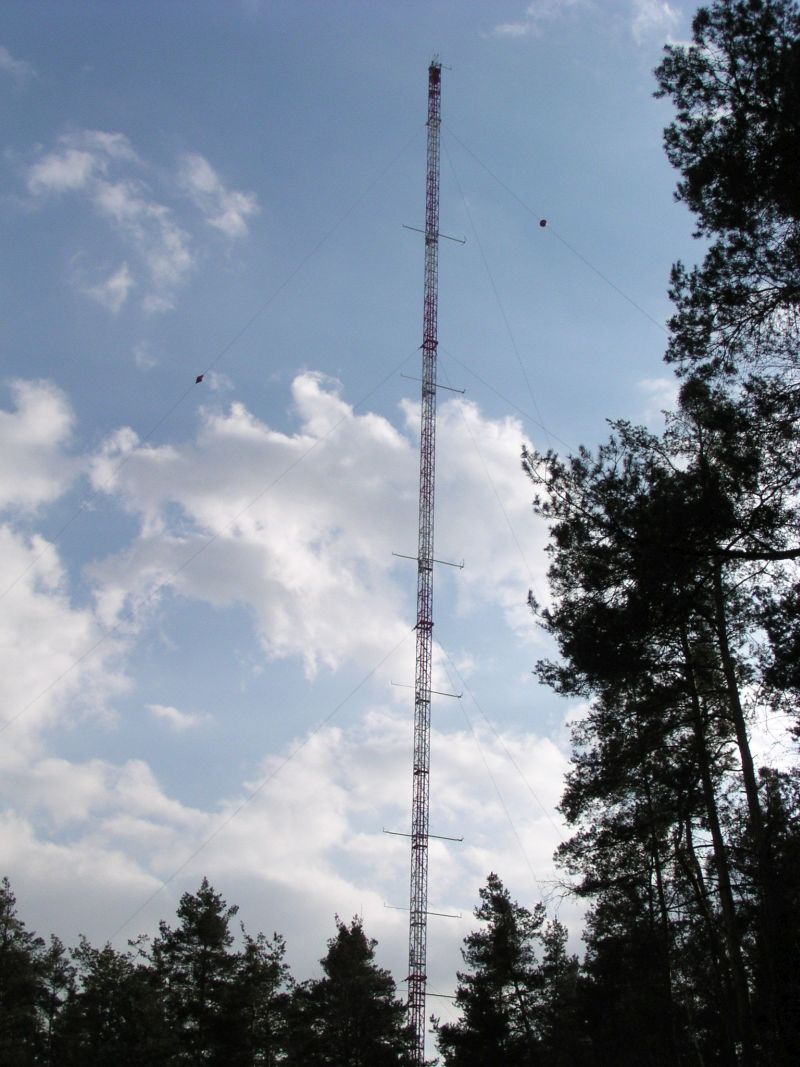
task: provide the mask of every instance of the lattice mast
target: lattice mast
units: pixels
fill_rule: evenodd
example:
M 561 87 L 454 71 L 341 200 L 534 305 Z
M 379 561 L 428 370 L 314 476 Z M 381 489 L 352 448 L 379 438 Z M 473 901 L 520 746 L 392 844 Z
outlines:
M 421 411 L 416 651 L 410 893 L 408 1017 L 416 1035 L 415 1063 L 423 1065 L 426 1025 L 426 964 L 427 942 L 430 748 L 433 606 L 434 518 L 438 277 L 441 64 L 435 58 L 428 70 L 427 157 Z

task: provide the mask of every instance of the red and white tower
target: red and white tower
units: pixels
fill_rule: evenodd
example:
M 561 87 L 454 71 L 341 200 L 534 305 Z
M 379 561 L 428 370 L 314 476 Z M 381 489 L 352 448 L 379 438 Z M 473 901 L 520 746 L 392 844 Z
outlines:
M 437 366 L 438 277 L 441 65 L 435 58 L 428 70 L 427 157 L 421 411 L 416 649 L 410 892 L 408 1015 L 416 1036 L 415 1061 L 420 1067 L 424 1062 L 426 1012 L 430 746 L 433 607 L 434 526 L 435 453 Z

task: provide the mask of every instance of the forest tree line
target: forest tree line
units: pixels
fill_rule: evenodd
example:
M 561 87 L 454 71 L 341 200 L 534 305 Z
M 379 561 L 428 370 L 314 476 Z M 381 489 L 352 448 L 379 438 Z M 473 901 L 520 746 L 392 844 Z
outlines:
M 677 377 L 680 397 L 661 434 L 618 421 L 604 445 L 565 456 L 527 451 L 522 466 L 534 485 L 534 508 L 550 527 L 550 603 L 531 606 L 558 649 L 559 658 L 537 664 L 541 681 L 587 708 L 573 730 L 572 760 L 560 807 L 571 834 L 557 852 L 566 886 L 587 904 L 583 959 L 567 952 L 567 931 L 538 904 L 525 908 L 490 874 L 475 912 L 481 924 L 465 941 L 456 991 L 457 1021 L 435 1025 L 444 1067 L 608 1065 L 612 1067 L 786 1067 L 800 1063 L 800 795 L 795 744 L 771 764 L 752 742 L 757 724 L 790 722 L 797 743 L 800 652 L 800 8 L 794 0 L 717 0 L 695 14 L 691 45 L 669 45 L 656 72 L 657 94 L 672 100 L 676 115 L 665 131 L 665 152 L 679 174 L 676 197 L 690 208 L 706 250 L 698 266 L 673 265 L 670 293 L 674 306 L 665 358 Z M 0 1058 L 4 1064 L 235 1064 L 371 1065 L 411 1063 L 403 1011 L 392 977 L 374 963 L 374 946 L 358 920 L 338 922 L 318 979 L 295 984 L 285 966 L 283 941 L 244 934 L 233 950 L 232 909 L 206 884 L 182 899 L 177 924 L 123 953 L 83 943 L 69 954 L 58 941 L 41 942 L 18 920 L 8 884 L 0 900 Z
M 7 878 L 0 885 L 0 1063 L 5 1067 L 169 1067 L 206 1064 L 216 1067 L 320 1067 L 331 1064 L 373 1067 L 409 1065 L 410 1034 L 392 976 L 374 962 L 375 941 L 367 938 L 360 919 L 336 920 L 336 934 L 329 940 L 318 979 L 295 982 L 285 960 L 286 945 L 280 935 L 251 934 L 234 920 L 238 912 L 204 879 L 197 892 L 182 894 L 174 927 L 162 920 L 156 937 L 139 936 L 124 951 L 107 944 L 98 949 L 85 938 L 69 951 L 55 934 L 47 941 L 26 929 Z
M 680 174 L 675 197 L 690 209 L 707 250 L 698 266 L 673 265 L 670 293 L 674 306 L 665 358 L 677 377 L 678 401 L 661 434 L 618 421 L 604 445 L 565 456 L 526 450 L 522 467 L 534 485 L 534 509 L 549 527 L 549 605 L 530 604 L 558 648 L 558 659 L 538 663 L 539 680 L 587 709 L 573 729 L 571 762 L 560 807 L 571 833 L 556 854 L 568 887 L 587 903 L 583 961 L 566 956 L 538 910 L 527 911 L 487 885 L 482 895 L 483 931 L 467 941 L 459 987 L 460 1022 L 439 1029 L 446 1067 L 494 1063 L 682 1067 L 800 1064 L 800 777 L 796 771 L 800 674 L 800 9 L 792 0 L 718 0 L 696 12 L 690 45 L 668 45 L 656 72 L 657 96 L 669 98 L 676 111 L 663 139 L 668 158 Z M 766 754 L 753 744 L 754 731 L 772 723 L 785 744 Z
M 800 676 L 800 388 L 800 7 L 790 0 L 719 0 L 695 13 L 691 46 L 668 45 L 656 73 L 658 95 L 671 99 L 676 115 L 665 131 L 665 153 L 680 174 L 675 196 L 691 210 L 707 251 L 697 267 L 673 266 L 670 295 L 675 305 L 665 359 L 679 379 L 679 399 L 661 434 L 618 421 L 604 445 L 568 456 L 526 452 L 522 465 L 535 486 L 535 510 L 550 526 L 550 606 L 532 606 L 559 649 L 559 660 L 538 664 L 539 678 L 560 693 L 586 702 L 587 713 L 574 729 L 572 761 L 560 807 L 572 833 L 557 856 L 588 911 L 581 979 L 592 991 L 582 1020 L 586 1055 L 574 1054 L 572 1064 L 800 1064 L 800 785 L 796 765 Z M 793 739 L 770 767 L 768 754 L 754 755 L 753 730 L 768 722 L 790 723 Z

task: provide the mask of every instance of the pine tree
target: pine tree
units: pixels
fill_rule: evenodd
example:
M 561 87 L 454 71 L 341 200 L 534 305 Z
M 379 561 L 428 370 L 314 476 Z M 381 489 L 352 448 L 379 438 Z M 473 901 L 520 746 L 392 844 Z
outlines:
M 225 1012 L 228 1020 L 227 1067 L 271 1067 L 282 1062 L 287 1040 L 287 1013 L 292 982 L 284 960 L 285 946 L 283 939 L 275 933 L 270 941 L 262 933 L 253 938 L 242 928 L 244 946 L 238 957 L 234 977 L 228 991 Z
M 461 1014 L 460 1022 L 438 1025 L 437 1042 L 447 1067 L 472 1067 L 492 1063 L 521 1067 L 539 1062 L 540 1042 L 536 1020 L 537 998 L 542 982 L 537 966 L 535 946 L 541 942 L 545 914 L 542 904 L 531 911 L 513 901 L 498 876 L 492 872 L 479 892 L 481 902 L 473 914 L 484 925 L 465 939 L 462 955 L 468 970 L 459 973 L 456 1004 Z
M 287 1064 L 294 1067 L 410 1067 L 413 1036 L 405 1020 L 405 1007 L 396 997 L 395 985 L 390 973 L 374 963 L 376 941 L 366 938 L 360 918 L 355 917 L 348 926 L 337 917 L 337 935 L 328 942 L 328 952 L 321 962 L 324 977 L 303 983 L 294 992 L 290 1014 L 289 1054 Z
M 736 399 L 691 379 L 682 389 L 682 405 L 662 439 L 622 423 L 596 457 L 585 451 L 563 464 L 555 457 L 527 457 L 525 468 L 543 490 L 536 507 L 552 524 L 550 581 L 556 599 L 542 619 L 559 644 L 564 662 L 540 664 L 540 677 L 561 692 L 590 699 L 592 709 L 575 734 L 574 766 L 567 783 L 562 809 L 578 831 L 561 851 L 562 860 L 581 878 L 579 892 L 598 897 L 597 923 L 650 938 L 649 957 L 660 969 L 664 1006 L 657 1016 L 668 1021 L 675 1055 L 696 1040 L 732 1050 L 741 1043 L 745 1063 L 754 1063 L 758 1047 L 777 1057 L 790 1054 L 781 1035 L 785 981 L 778 970 L 782 900 L 759 775 L 750 750 L 747 721 L 767 690 L 754 687 L 763 666 L 753 638 L 761 625 L 758 600 L 769 600 L 771 583 L 797 552 L 791 540 L 797 443 L 785 419 L 786 408 L 755 382 Z M 748 829 L 746 844 L 756 872 L 756 909 L 748 911 L 736 894 L 722 814 L 732 790 L 735 805 L 741 797 Z M 673 918 L 679 910 L 695 936 L 702 938 L 713 965 L 710 983 L 687 982 L 704 993 L 697 1004 L 687 992 L 685 940 Z M 745 912 L 754 924 L 760 1003 L 773 1006 L 771 1020 L 760 1019 L 756 1036 L 752 1004 L 750 942 L 743 937 Z M 700 1015 L 736 1020 L 734 1033 L 695 1033 Z M 697 861 L 697 838 L 708 838 L 708 865 Z M 629 1005 L 619 1017 L 634 1019 Z
M 554 919 L 545 924 L 542 934 L 542 959 L 538 969 L 541 980 L 537 1000 L 536 1022 L 542 1049 L 542 1061 L 553 1067 L 579 1067 L 590 1064 L 589 1045 L 585 1028 L 585 1015 L 578 957 L 567 951 L 568 931 L 562 923 Z
M 152 970 L 137 963 L 130 952 L 118 952 L 109 943 L 100 949 L 94 948 L 84 936 L 71 955 L 77 969 L 77 983 L 62 1012 L 59 1028 L 59 1063 L 73 1067 L 90 1064 L 94 1067 L 135 1067 L 143 1062 L 157 1064 L 167 1063 L 174 1050 L 174 1036 L 168 1031 Z
M 59 1067 L 62 1060 L 61 1037 L 62 1015 L 64 1007 L 75 993 L 75 968 L 64 945 L 56 935 L 51 934 L 49 942 L 40 952 L 37 960 L 39 975 L 39 1025 L 40 1043 L 39 1062 L 50 1067 Z
M 0 884 L 0 1062 L 8 1067 L 28 1067 L 36 1062 L 39 1032 L 38 1008 L 41 1001 L 40 973 L 38 960 L 44 947 L 43 940 L 27 930 L 24 923 L 17 915 L 16 900 L 7 877 Z
M 229 906 L 204 878 L 196 894 L 183 893 L 177 912 L 179 925 L 173 929 L 162 921 L 159 926 L 159 935 L 153 942 L 149 957 L 162 998 L 166 1022 L 178 1045 L 173 1062 L 192 1064 L 206 1063 L 223 1065 L 227 1063 L 226 1043 L 229 1039 L 230 1020 L 228 1010 L 237 962 L 235 953 L 231 951 L 234 939 L 229 925 L 239 908 Z
M 682 174 L 675 194 L 697 216 L 698 234 L 711 240 L 702 265 L 689 271 L 679 262 L 673 269 L 672 294 L 678 308 L 672 320 L 668 358 L 704 374 L 735 371 L 755 366 L 768 371 L 790 372 L 797 381 L 800 326 L 797 313 L 800 302 L 800 193 L 797 180 L 800 158 L 800 9 L 794 0 L 718 0 L 694 14 L 692 45 L 669 45 L 656 74 L 660 96 L 669 96 L 676 107 L 676 118 L 665 130 L 665 149 L 670 160 Z

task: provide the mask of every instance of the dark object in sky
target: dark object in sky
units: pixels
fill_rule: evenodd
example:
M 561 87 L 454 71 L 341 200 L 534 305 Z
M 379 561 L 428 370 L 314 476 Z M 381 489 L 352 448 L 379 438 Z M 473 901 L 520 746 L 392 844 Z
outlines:
M 204 379 L 204 374 L 200 374 L 196 377 L 195 384 L 200 384 Z
M 540 219 L 539 224 L 539 226 L 543 228 L 547 226 L 547 220 L 545 219 Z

